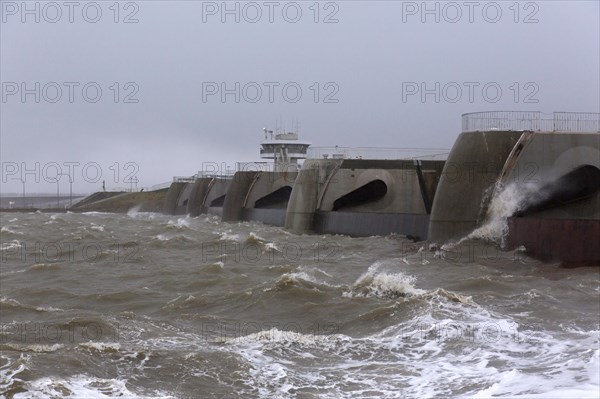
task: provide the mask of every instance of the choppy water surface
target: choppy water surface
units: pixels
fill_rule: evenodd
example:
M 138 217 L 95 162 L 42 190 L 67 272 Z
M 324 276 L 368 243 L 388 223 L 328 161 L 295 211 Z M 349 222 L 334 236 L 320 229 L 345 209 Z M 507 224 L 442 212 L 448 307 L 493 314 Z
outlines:
M 600 279 L 598 268 L 565 269 L 532 261 L 519 252 L 503 252 L 475 241 L 467 241 L 447 252 L 434 252 L 398 237 L 299 236 L 256 223 L 223 223 L 214 217 L 191 218 L 132 212 L 128 215 L 94 213 L 82 214 L 1 214 L 0 396 L 9 398 L 52 397 L 283 398 L 526 397 L 600 397 L 599 347 Z

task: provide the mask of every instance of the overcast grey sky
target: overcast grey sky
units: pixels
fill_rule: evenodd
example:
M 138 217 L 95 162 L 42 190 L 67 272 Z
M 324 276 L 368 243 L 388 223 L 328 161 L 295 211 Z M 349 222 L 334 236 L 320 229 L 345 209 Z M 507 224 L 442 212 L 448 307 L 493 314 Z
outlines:
M 450 148 L 461 129 L 461 113 L 489 110 L 583 111 L 600 113 L 600 9 L 598 1 L 405 2 L 401 1 L 287 1 L 227 2 L 175 1 L 20 2 L 1 0 L 1 74 L 2 88 L 1 123 L 2 192 L 21 192 L 23 168 L 27 192 L 55 192 L 56 164 L 73 177 L 75 192 L 96 192 L 104 179 L 108 188 L 127 185 L 122 181 L 130 174 L 139 178 L 138 188 L 171 180 L 173 175 L 191 175 L 207 165 L 258 160 L 258 149 L 263 127 L 275 128 L 275 121 L 300 120 L 300 136 L 318 146 L 436 147 Z M 60 181 L 61 193 L 68 189 L 68 175 Z

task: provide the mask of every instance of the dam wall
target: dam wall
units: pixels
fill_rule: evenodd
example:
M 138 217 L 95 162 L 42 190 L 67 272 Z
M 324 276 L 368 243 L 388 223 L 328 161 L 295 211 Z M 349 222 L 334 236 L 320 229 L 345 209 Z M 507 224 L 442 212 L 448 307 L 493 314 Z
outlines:
M 180 202 L 180 197 L 182 190 L 184 190 L 189 183 L 183 182 L 176 182 L 178 181 L 172 183 L 168 189 L 165 199 L 163 209 L 163 213 L 170 215 L 185 214 L 186 210 L 178 206 Z
M 188 214 L 194 217 L 203 214 L 207 214 L 221 215 L 224 202 L 231 179 L 215 177 L 210 178 L 206 177 L 204 178 L 198 178 L 191 181 L 176 181 L 172 183 L 168 190 L 163 207 L 163 213 L 171 215 L 183 215 Z
M 486 132 L 467 132 L 460 135 L 450 153 L 434 200 L 430 224 L 430 241 L 440 243 L 454 241 L 466 236 L 486 220 L 491 200 L 498 192 L 510 186 L 514 190 L 531 190 L 557 179 L 580 166 L 589 165 L 599 168 L 600 157 L 599 146 L 600 135 L 592 133 L 560 133 L 509 131 L 490 131 Z M 576 218 L 585 218 L 598 219 L 600 215 L 599 202 L 592 199 L 583 202 L 546 209 L 539 217 Z
M 564 264 L 600 264 L 600 182 L 600 114 L 580 113 L 554 113 L 552 119 L 544 119 L 541 113 L 507 112 L 463 114 L 463 127 L 472 123 L 479 126 L 484 123 L 487 130 L 463 132 L 456 141 L 449 155 L 434 199 L 429 228 L 430 241 L 440 244 L 457 241 L 467 236 L 477 228 L 491 221 L 498 222 L 503 229 L 492 238 L 499 241 L 506 250 L 524 246 L 526 254 L 545 261 L 560 261 Z M 524 124 L 536 130 L 503 130 L 493 127 L 501 125 L 516 128 Z
M 286 228 L 297 233 L 314 232 L 318 233 L 345 234 L 356 236 L 398 234 L 405 235 L 415 239 L 426 239 L 431 205 L 441 173 L 444 161 L 383 160 L 344 159 L 342 160 L 316 160 L 305 163 L 293 188 L 287 212 Z
M 379 158 L 362 159 L 359 149 L 341 148 L 318 148 L 303 164 L 301 169 L 286 173 L 280 162 L 274 170 L 238 171 L 233 177 L 199 178 L 192 182 L 174 182 L 166 195 L 164 208 L 166 213 L 195 215 L 205 213 L 220 215 L 224 221 L 251 220 L 284 227 L 294 233 L 342 234 L 360 236 L 398 234 L 414 240 L 426 240 L 439 244 L 456 242 L 466 237 L 490 239 L 507 249 L 525 246 L 526 253 L 538 258 L 575 264 L 600 262 L 600 151 L 600 113 L 553 113 L 551 120 L 538 112 L 497 111 L 463 115 L 463 129 L 449 154 L 439 152 L 421 156 L 392 154 L 394 149 L 373 149 Z M 492 222 L 501 228 L 487 235 L 475 229 Z M 277 155 L 273 149 L 269 149 L 268 158 Z

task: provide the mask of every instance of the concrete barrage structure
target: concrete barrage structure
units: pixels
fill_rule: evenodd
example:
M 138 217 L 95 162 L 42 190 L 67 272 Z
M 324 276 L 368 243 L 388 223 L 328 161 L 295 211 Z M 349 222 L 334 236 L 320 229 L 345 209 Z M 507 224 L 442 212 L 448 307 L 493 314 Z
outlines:
M 173 215 L 183 215 L 188 214 L 193 217 L 203 214 L 211 214 L 221 216 L 226 195 L 232 180 L 232 176 L 216 176 L 206 177 L 200 175 L 184 178 L 175 177 L 173 182 L 169 188 L 164 202 L 163 213 Z
M 287 210 L 286 228 L 297 233 L 346 234 L 354 236 L 383 235 L 394 233 L 419 240 L 426 240 L 432 202 L 445 161 L 416 159 L 410 160 L 331 159 L 308 160 L 303 167 L 294 186 Z
M 487 223 L 500 221 L 504 228 L 499 239 L 506 249 L 523 246 L 529 255 L 548 261 L 561 261 L 566 264 L 600 264 L 600 149 L 600 113 L 555 113 L 548 117 L 538 112 L 488 112 L 463 115 L 463 132 L 456 141 L 448 157 L 434 202 L 430 224 L 430 241 L 441 243 L 454 242 L 468 236 Z
M 486 238 L 478 229 L 499 221 L 502 229 L 494 239 L 506 249 L 524 246 L 529 255 L 545 260 L 557 260 L 569 264 L 600 264 L 600 174 L 600 113 L 554 113 L 550 118 L 538 112 L 487 112 L 463 115 L 463 129 L 449 154 L 439 150 L 422 152 L 386 149 L 311 148 L 307 154 L 308 143 L 303 141 L 299 148 L 289 147 L 297 135 L 264 140 L 261 154 L 275 161 L 272 167 L 237 171 L 234 176 L 200 176 L 173 181 L 165 201 L 165 213 L 197 215 L 203 213 L 221 214 L 224 221 L 254 220 L 287 228 L 294 233 L 344 234 L 359 236 L 395 234 L 439 244 L 457 242 L 466 238 Z M 304 156 L 308 157 L 298 172 L 297 161 Z
M 297 162 L 299 155 L 306 156 L 306 151 L 296 152 L 294 159 L 284 156 L 280 158 L 281 151 L 268 146 L 267 159 L 276 156 L 274 165 L 248 164 L 238 164 L 238 168 L 253 170 L 240 170 L 232 176 L 179 178 L 174 179 L 165 202 L 165 213 L 198 215 L 204 213 L 221 214 L 223 221 L 258 221 L 268 224 L 285 227 L 297 233 L 326 233 L 359 236 L 398 234 L 418 240 L 426 239 L 432 203 L 444 163 L 442 159 L 446 154 L 443 150 L 403 149 L 352 149 L 342 148 L 316 149 L 315 153 L 322 158 L 306 160 L 299 172 Z M 378 157 L 385 153 L 389 159 L 367 159 L 374 154 Z M 281 137 L 269 141 L 269 145 L 280 144 Z M 284 146 L 289 146 L 290 136 L 285 136 Z M 213 192 L 220 183 L 222 188 L 217 195 Z

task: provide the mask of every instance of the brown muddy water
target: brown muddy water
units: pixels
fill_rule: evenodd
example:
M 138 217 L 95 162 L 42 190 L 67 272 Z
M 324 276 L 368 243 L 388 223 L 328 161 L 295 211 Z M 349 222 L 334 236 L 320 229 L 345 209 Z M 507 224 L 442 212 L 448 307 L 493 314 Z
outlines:
M 478 240 L 467 240 L 447 251 L 431 251 L 424 245 L 395 236 L 359 238 L 331 235 L 293 235 L 280 228 L 254 223 L 222 223 L 216 216 L 178 217 L 132 211 L 128 214 L 89 213 L 79 214 L 1 214 L 0 323 L 0 398 L 150 397 L 155 398 L 386 398 L 465 397 L 599 398 L 600 391 L 599 349 L 600 271 L 596 266 L 566 269 L 533 261 L 520 252 L 505 252 Z

